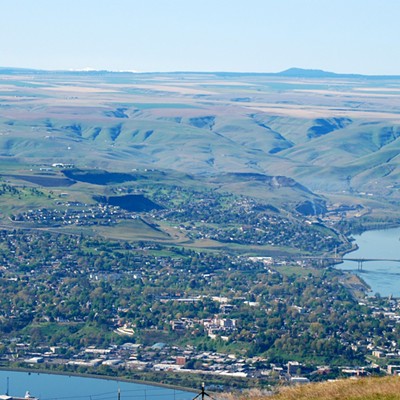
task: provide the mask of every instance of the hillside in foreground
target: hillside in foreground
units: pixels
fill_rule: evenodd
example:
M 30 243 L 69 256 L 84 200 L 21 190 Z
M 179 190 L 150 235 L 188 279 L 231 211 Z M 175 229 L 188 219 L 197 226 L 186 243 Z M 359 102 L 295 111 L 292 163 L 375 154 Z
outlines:
M 342 380 L 331 382 L 326 382 L 293 387 L 288 387 L 282 388 L 279 394 L 272 396 L 250 396 L 249 400 L 340 400 L 391 400 L 400 399 L 400 377 L 388 377 L 386 378 L 370 378 L 351 380 L 353 379 Z

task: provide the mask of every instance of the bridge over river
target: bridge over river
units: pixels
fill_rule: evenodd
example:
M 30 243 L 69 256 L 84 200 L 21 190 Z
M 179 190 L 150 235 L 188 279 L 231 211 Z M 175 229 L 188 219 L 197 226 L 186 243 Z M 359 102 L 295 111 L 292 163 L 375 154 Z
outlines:
M 400 259 L 395 259 L 375 258 L 352 258 L 344 257 L 336 260 L 345 261 L 350 261 L 357 262 L 358 264 L 358 271 L 362 271 L 363 269 L 363 263 L 368 262 L 396 262 L 400 263 Z
M 318 260 L 324 263 L 329 264 L 336 264 L 341 263 L 345 261 L 357 262 L 357 267 L 358 271 L 362 271 L 363 269 L 363 264 L 366 262 L 395 262 L 400 263 L 400 259 L 396 259 L 376 258 L 361 258 L 341 257 L 302 257 L 302 259 L 311 259 Z

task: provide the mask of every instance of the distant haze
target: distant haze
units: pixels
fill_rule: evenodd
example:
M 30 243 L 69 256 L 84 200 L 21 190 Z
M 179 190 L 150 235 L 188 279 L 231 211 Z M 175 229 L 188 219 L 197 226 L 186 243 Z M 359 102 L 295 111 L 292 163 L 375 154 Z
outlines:
M 96 69 L 134 71 L 220 71 L 277 72 L 293 67 L 321 69 L 341 73 L 352 73 L 376 75 L 400 75 L 400 54 L 395 50 L 398 46 L 400 2 L 396 0 L 279 0 L 232 0 L 204 1 L 172 0 L 166 1 L 116 0 L 112 2 L 103 0 L 19 0 L 2 3 L 2 21 L 0 35 L 5 38 L 0 45 L 0 66 L 66 70 Z

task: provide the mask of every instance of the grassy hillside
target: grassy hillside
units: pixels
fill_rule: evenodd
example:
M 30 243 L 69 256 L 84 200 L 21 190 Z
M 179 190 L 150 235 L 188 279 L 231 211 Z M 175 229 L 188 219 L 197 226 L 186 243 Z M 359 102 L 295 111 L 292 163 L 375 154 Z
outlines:
M 292 387 L 286 387 L 281 389 L 278 395 L 263 397 L 265 396 L 253 395 L 245 398 L 252 400 L 344 400 L 391 400 L 400 399 L 400 377 L 388 377 L 386 378 L 368 378 L 356 380 L 343 380 L 332 382 L 328 382 Z
M 358 199 L 366 194 L 387 205 L 399 201 L 398 179 L 400 174 L 399 155 L 400 146 L 399 81 L 395 79 L 367 79 L 359 77 L 306 77 L 302 78 L 260 75 L 184 74 L 45 74 L 9 76 L 4 70 L 0 82 L 0 164 L 6 166 L 22 163 L 28 166 L 48 166 L 55 162 L 75 164 L 78 168 L 96 168 L 128 173 L 136 169 L 156 169 L 182 172 L 219 182 L 220 186 L 238 193 L 248 192 L 262 198 L 270 196 L 282 202 L 296 197 L 296 191 L 266 191 L 256 182 L 239 179 L 234 183 L 229 174 L 247 173 L 290 177 L 305 187 L 329 196 L 345 193 Z

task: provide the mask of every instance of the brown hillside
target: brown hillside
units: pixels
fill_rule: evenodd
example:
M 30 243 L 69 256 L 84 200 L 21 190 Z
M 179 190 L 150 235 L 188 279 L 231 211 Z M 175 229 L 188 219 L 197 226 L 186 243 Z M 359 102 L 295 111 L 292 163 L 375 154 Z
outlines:
M 251 400 L 395 400 L 400 399 L 400 377 L 388 377 L 386 378 L 367 378 L 354 380 L 350 379 L 331 382 L 326 382 L 293 387 L 286 387 L 281 389 L 279 393 L 273 396 L 250 396 L 245 398 Z

